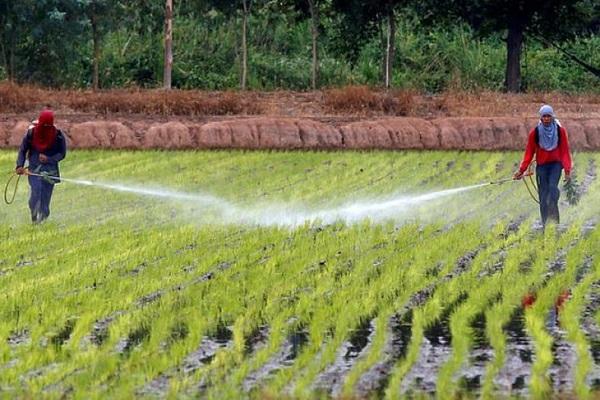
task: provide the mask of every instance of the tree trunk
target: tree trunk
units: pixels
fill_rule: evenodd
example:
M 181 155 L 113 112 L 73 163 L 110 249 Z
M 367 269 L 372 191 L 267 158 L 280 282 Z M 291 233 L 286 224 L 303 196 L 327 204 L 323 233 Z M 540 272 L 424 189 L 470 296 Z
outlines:
M 90 19 L 92 29 L 93 45 L 93 90 L 99 90 L 99 70 L 100 48 L 100 40 L 98 28 L 97 24 L 97 20 L 95 12 L 93 12 Z
M 308 0 L 311 16 L 312 49 L 312 89 L 316 90 L 318 83 L 319 68 L 318 59 L 318 39 L 319 33 L 318 29 L 319 21 L 318 5 L 316 4 L 316 0 Z
M 507 47 L 507 58 L 505 82 L 506 91 L 516 93 L 521 91 L 521 72 L 520 65 L 523 42 L 524 25 L 517 19 L 512 19 L 508 26 Z
M 6 50 L 4 45 L 4 41 L 2 40 L 0 40 L 0 53 L 2 56 L 2 64 L 8 79 L 8 58 L 6 54 Z
M 250 12 L 251 4 L 251 0 L 243 0 L 243 13 L 242 36 L 242 63 L 241 86 L 241 90 L 246 90 L 247 83 L 248 65 L 248 58 L 247 35 L 247 31 L 248 17 Z
M 385 87 L 388 88 L 391 86 L 391 82 L 393 69 L 393 62 L 395 54 L 395 33 L 396 29 L 394 13 L 393 9 L 391 9 L 388 14 L 388 25 L 387 36 L 385 68 Z
M 9 81 L 12 82 L 15 80 L 15 47 L 14 40 L 11 40 L 10 45 L 11 46 L 8 53 L 9 53 L 9 67 L 7 72 Z
M 165 37 L 164 60 L 164 66 L 163 87 L 168 90 L 171 89 L 172 73 L 173 56 L 172 51 L 172 29 L 173 7 L 173 0 L 166 0 L 165 21 Z

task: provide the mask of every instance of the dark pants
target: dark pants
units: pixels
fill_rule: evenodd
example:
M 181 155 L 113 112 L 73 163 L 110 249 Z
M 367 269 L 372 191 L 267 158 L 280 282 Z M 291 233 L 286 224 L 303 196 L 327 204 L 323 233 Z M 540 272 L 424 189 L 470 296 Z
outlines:
M 49 208 L 54 185 L 48 182 L 40 176 L 29 176 L 28 178 L 31 189 L 29 203 L 29 207 L 31 211 L 32 222 L 37 223 L 42 221 L 48 217 L 50 213 L 50 208 Z
M 560 195 L 560 191 L 558 187 L 562 170 L 562 164 L 559 162 L 553 162 L 548 164 L 538 165 L 536 169 L 536 174 L 540 204 L 540 209 L 542 224 L 545 225 L 547 220 L 552 220 L 559 224 L 560 219 L 559 215 L 558 202 Z

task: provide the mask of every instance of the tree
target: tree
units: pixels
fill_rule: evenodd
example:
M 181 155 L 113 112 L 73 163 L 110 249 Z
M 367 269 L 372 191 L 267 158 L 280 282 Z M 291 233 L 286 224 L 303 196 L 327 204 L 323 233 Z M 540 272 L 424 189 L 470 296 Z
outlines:
M 395 12 L 400 6 L 409 4 L 409 0 L 378 0 L 374 1 L 364 0 L 333 0 L 333 8 L 342 14 L 344 21 L 344 25 L 341 32 L 344 38 L 352 37 L 345 49 L 349 54 L 351 60 L 356 59 L 359 50 L 366 39 L 372 36 L 375 32 L 380 31 L 382 22 L 386 24 L 383 67 L 383 80 L 386 88 L 390 88 L 393 71 L 395 52 L 395 34 L 396 30 L 395 19 Z
M 98 90 L 100 86 L 99 73 L 99 68 L 101 53 L 101 46 L 102 38 L 112 17 L 112 13 L 115 8 L 114 6 L 110 5 L 108 0 L 81 0 L 84 14 L 87 16 L 91 29 L 93 52 L 93 61 L 92 84 L 93 90 Z
M 80 69 L 78 65 L 71 61 L 79 58 L 78 52 L 81 48 L 81 36 L 85 29 L 84 17 L 78 0 L 50 0 L 43 1 L 28 0 L 14 1 L 6 0 L 0 2 L 1 18 L 0 34 L 2 42 L 3 59 L 9 76 L 11 80 L 41 83 L 51 86 L 59 86 L 72 83 L 78 78 L 74 77 Z
M 17 37 L 17 29 L 19 25 L 16 23 L 17 17 L 15 9 L 14 2 L 9 0 L 0 0 L 0 54 L 2 58 L 2 64 L 6 72 L 9 81 L 12 81 L 14 76 L 15 41 Z
M 247 35 L 248 19 L 251 12 L 252 0 L 242 0 L 243 11 L 242 20 L 242 62 L 241 85 L 241 90 L 246 90 L 247 83 L 248 67 L 248 50 Z
M 311 16 L 311 25 L 312 47 L 312 78 L 311 85 L 314 91 L 317 87 L 318 73 L 319 69 L 318 64 L 318 47 L 319 25 L 319 4 L 318 0 L 307 0 Z
M 173 56 L 172 49 L 172 31 L 173 9 L 173 0 L 166 0 L 165 13 L 165 28 L 164 51 L 164 66 L 163 85 L 164 89 L 171 89 L 172 73 Z
M 247 86 L 248 72 L 248 21 L 251 14 L 253 2 L 254 0 L 204 0 L 198 5 L 198 9 L 207 7 L 212 7 L 221 11 L 226 15 L 235 15 L 239 12 L 240 2 L 241 2 L 242 23 L 241 32 L 241 61 L 240 86 L 241 90 L 246 90 Z
M 518 92 L 522 90 L 521 67 L 521 58 L 524 40 L 527 34 L 536 34 L 551 40 L 565 39 L 576 33 L 588 23 L 591 17 L 589 11 L 592 5 L 589 0 L 454 0 L 447 1 L 430 0 L 425 3 L 429 13 L 435 17 L 446 18 L 450 15 L 457 16 L 465 20 L 477 31 L 484 34 L 491 31 L 506 31 L 506 43 L 507 55 L 505 75 L 505 89 L 510 92 Z

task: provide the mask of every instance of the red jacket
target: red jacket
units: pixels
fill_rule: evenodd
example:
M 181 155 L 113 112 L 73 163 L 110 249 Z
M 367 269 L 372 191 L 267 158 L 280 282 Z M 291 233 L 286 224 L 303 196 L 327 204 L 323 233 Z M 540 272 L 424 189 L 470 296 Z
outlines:
M 559 161 L 567 174 L 571 173 L 572 164 L 566 129 L 559 125 L 559 145 L 553 151 L 547 151 L 541 148 L 536 142 L 536 129 L 534 128 L 530 131 L 523 160 L 520 166 L 520 172 L 524 173 L 527 169 L 533 158 L 534 154 L 538 165 L 548 164 L 547 163 Z

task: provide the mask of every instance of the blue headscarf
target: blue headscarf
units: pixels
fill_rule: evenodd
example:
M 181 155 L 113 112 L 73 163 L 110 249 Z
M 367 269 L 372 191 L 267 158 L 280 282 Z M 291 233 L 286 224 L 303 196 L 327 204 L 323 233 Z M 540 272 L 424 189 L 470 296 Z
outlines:
M 555 149 L 558 145 L 558 138 L 559 132 L 558 127 L 552 107 L 548 105 L 544 105 L 539 109 L 540 120 L 538 124 L 539 140 L 539 144 L 541 148 L 547 151 L 551 151 Z M 541 120 L 542 115 L 552 115 L 552 121 L 549 126 L 545 126 Z

